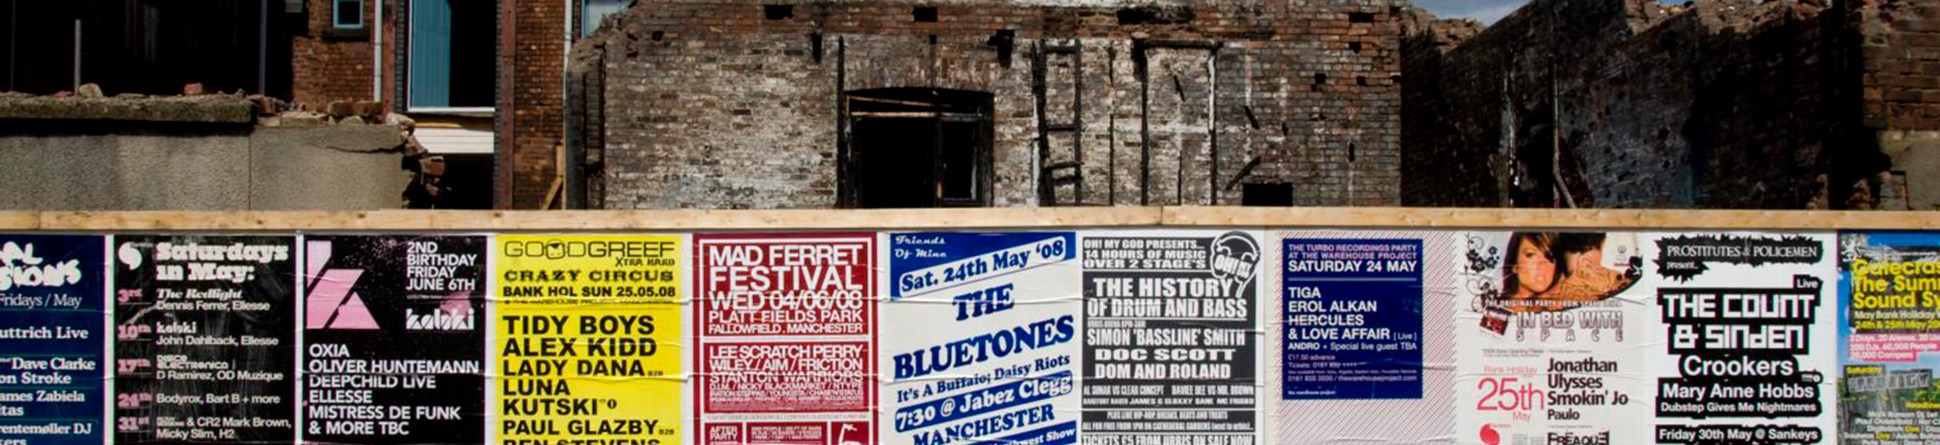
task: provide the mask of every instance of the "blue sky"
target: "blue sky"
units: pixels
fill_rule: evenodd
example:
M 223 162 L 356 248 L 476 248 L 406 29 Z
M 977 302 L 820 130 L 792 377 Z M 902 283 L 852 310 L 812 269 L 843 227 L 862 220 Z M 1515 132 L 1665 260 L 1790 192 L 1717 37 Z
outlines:
M 1491 23 L 1512 12 L 1529 0 L 1413 0 L 1414 4 L 1431 11 L 1439 18 L 1472 18 L 1487 24 Z

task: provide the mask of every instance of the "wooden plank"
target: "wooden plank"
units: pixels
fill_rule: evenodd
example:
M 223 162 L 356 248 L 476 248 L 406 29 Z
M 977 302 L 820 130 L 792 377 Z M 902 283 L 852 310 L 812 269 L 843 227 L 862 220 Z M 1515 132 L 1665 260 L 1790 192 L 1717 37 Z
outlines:
M 939 103 L 933 102 L 902 100 L 861 96 L 851 96 L 850 100 L 857 102 L 865 102 L 928 108 L 931 107 L 941 107 Z
M 1491 228 L 1647 230 L 1940 230 L 1940 211 L 1862 211 L 1554 209 L 1320 207 L 1053 207 L 1045 208 L 814 210 L 469 211 L 463 210 L 284 211 L 192 212 L 188 211 L 0 211 L 0 231 L 309 231 L 332 232 L 379 231 L 593 231 L 834 230 L 883 230 L 1130 227 L 1169 226 L 1303 228 L 1409 228 L 1430 229 Z
M 40 226 L 40 222 L 39 213 L 35 211 L 0 211 L 0 230 L 26 231 L 37 230 Z
M 613 211 L 596 210 L 542 211 L 389 210 L 337 212 L 311 211 L 193 212 L 187 211 L 41 212 L 37 226 L 47 230 L 122 231 L 528 231 L 656 230 L 679 231 L 734 230 L 827 230 L 1021 228 L 1148 226 L 1159 224 L 1160 208 L 1121 207 L 1115 208 L 893 209 L 845 210 L 677 210 Z
M 938 112 L 928 111 L 853 111 L 849 113 L 850 117 L 859 118 L 911 119 L 929 119 L 934 118 L 957 122 L 968 122 L 984 120 L 987 116 L 975 113 Z
M 1302 228 L 1529 228 L 1571 229 L 1814 230 L 1940 230 L 1940 212 L 1886 211 L 1708 210 L 1568 209 L 1430 208 L 1330 207 L 1166 207 L 1162 224 L 1170 226 L 1256 226 Z

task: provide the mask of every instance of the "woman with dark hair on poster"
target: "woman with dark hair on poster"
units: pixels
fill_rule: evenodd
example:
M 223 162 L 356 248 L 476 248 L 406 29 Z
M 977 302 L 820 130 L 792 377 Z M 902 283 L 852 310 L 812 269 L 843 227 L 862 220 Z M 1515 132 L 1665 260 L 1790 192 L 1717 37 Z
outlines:
M 1608 298 L 1635 282 L 1635 276 L 1603 266 L 1603 251 L 1607 235 L 1602 233 L 1552 233 L 1518 232 L 1509 241 L 1509 258 L 1505 261 L 1503 286 L 1500 295 L 1500 307 L 1512 312 L 1542 312 L 1568 310 Z
M 1504 267 L 1505 272 L 1501 295 L 1504 304 L 1509 311 L 1519 312 L 1544 309 L 1534 301 L 1543 298 L 1561 278 L 1554 254 L 1555 233 L 1518 232 L 1510 238 L 1508 246 L 1509 254 Z

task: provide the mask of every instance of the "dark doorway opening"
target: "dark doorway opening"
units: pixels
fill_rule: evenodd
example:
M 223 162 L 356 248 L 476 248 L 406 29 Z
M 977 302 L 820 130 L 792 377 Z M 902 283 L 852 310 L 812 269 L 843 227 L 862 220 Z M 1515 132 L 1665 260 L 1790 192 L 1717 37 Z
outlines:
M 492 183 L 495 160 L 493 154 L 453 154 L 444 156 L 446 160 L 446 172 L 443 180 L 450 189 L 450 194 L 442 203 L 446 209 L 492 209 Z
M 848 92 L 845 105 L 848 137 L 842 195 L 851 207 L 865 208 L 973 207 L 989 205 L 990 186 L 993 95 L 981 92 L 917 88 L 892 88 Z

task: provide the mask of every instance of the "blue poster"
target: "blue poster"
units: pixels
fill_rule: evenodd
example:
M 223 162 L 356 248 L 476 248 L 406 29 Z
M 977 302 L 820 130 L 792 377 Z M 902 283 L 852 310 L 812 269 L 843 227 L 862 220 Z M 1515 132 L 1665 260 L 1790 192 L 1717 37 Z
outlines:
M 102 444 L 103 438 L 105 297 L 102 282 L 104 241 L 100 236 L 52 236 L 0 235 L 0 443 L 59 444 Z
M 882 302 L 882 332 L 895 332 L 881 337 L 884 380 L 880 403 L 885 418 L 876 443 L 888 445 L 1007 443 L 1011 444 L 1058 445 L 1077 444 L 1079 397 L 1076 377 L 1080 351 L 1079 313 L 1082 301 L 1075 232 L 1016 232 L 992 233 L 916 232 L 887 234 L 889 282 L 895 283 L 892 300 Z
M 1838 311 L 1840 359 L 1843 373 L 1839 382 L 1839 444 L 1940 444 L 1940 416 L 1933 414 L 1940 405 L 1940 380 L 1933 377 L 1940 366 L 1940 232 L 1876 232 L 1843 232 L 1840 238 L 1840 297 L 1843 310 Z
M 1405 239 L 1284 239 L 1282 245 L 1283 313 L 1283 399 L 1420 399 L 1422 395 L 1422 324 L 1423 302 L 1422 241 Z

